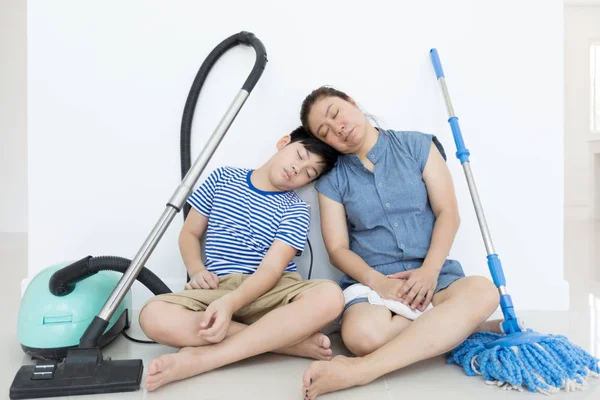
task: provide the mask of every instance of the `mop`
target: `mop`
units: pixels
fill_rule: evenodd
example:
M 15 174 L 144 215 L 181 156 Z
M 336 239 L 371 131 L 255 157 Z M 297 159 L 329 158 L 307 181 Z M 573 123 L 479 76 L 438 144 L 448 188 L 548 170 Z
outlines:
M 561 390 L 568 391 L 584 390 L 589 376 L 596 377 L 600 375 L 599 360 L 561 335 L 546 335 L 534 332 L 530 329 L 524 329 L 517 318 L 511 298 L 506 289 L 506 282 L 501 263 L 493 244 L 471 169 L 469 157 L 470 153 L 465 146 L 462 136 L 458 120 L 454 113 L 437 49 L 432 49 L 430 53 L 434 69 L 443 93 L 449 117 L 448 121 L 451 127 L 457 151 L 456 155 L 463 167 L 487 252 L 488 265 L 493 281 L 500 293 L 500 304 L 504 317 L 501 327 L 504 334 L 499 334 L 482 332 L 473 334 L 449 354 L 448 363 L 460 365 L 468 376 L 480 375 L 485 378 L 486 383 L 508 390 L 530 391 L 545 394 L 553 394 Z

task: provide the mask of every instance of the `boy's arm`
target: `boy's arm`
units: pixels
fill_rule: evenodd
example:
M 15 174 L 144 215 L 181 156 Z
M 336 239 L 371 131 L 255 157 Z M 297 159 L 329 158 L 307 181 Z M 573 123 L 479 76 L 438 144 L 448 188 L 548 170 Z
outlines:
M 207 229 L 209 219 L 197 211 L 193 208 L 191 208 L 179 236 L 179 246 L 183 261 L 190 277 L 192 277 L 200 272 L 206 270 L 202 260 L 202 253 L 200 243 L 201 238 Z
M 273 288 L 278 281 L 289 264 L 297 253 L 297 249 L 288 244 L 276 239 L 263 259 L 257 270 L 249 277 L 236 289 L 226 296 L 230 302 L 234 312 L 255 300 Z
M 289 208 L 282 218 L 273 242 L 256 271 L 250 276 L 235 290 L 210 304 L 205 312 L 200 325 L 200 336 L 207 341 L 214 343 L 222 341 L 226 334 L 233 314 L 238 310 L 257 299 L 274 287 L 298 251 L 302 249 L 307 237 L 310 220 L 310 215 L 307 207 L 303 202 Z
M 263 259 L 256 272 L 246 279 L 240 286 L 230 293 L 211 303 L 205 312 L 200 325 L 199 335 L 205 340 L 212 343 L 219 343 L 225 338 L 233 314 L 242 307 L 250 303 L 274 287 L 288 265 L 298 251 L 290 245 L 276 239 Z

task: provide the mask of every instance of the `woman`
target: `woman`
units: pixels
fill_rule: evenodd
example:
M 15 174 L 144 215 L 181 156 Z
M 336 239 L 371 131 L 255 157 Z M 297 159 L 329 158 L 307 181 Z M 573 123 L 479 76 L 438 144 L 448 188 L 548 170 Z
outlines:
M 476 330 L 500 332 L 499 321 L 484 322 L 496 309 L 499 303 L 498 291 L 489 279 L 476 276 L 466 277 L 459 262 L 447 258 L 460 222 L 453 184 L 441 146 L 432 135 L 415 132 L 400 132 L 375 128 L 347 94 L 329 87 L 321 87 L 306 97 L 301 108 L 301 121 L 310 133 L 342 153 L 335 168 L 317 183 L 323 237 L 332 264 L 345 274 L 340 282 L 343 290 L 356 283 L 368 286 L 383 298 L 402 302 L 413 310 L 424 311 L 431 302 L 433 306 L 413 321 L 393 313 L 386 307 L 370 304 L 366 296 L 347 302 L 342 319 L 342 339 L 348 348 L 357 358 L 337 357 L 330 361 L 312 363 L 303 376 L 303 397 L 313 399 L 320 394 L 371 382 L 380 376 L 408 365 L 450 351 Z

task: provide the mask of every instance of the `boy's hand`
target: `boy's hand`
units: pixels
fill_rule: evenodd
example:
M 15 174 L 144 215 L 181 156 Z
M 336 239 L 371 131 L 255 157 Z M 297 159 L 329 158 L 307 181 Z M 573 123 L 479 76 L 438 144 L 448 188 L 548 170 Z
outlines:
M 184 287 L 185 290 L 198 289 L 218 289 L 219 279 L 217 275 L 205 269 L 201 271 L 190 277 L 190 280 Z
M 439 271 L 433 268 L 425 268 L 421 267 L 417 269 L 399 272 L 394 274 L 388 275 L 388 278 L 405 280 L 403 285 L 400 289 L 397 294 L 401 301 L 412 309 L 417 309 L 423 312 L 431 301 L 436 287 L 439 275 Z
M 201 322 L 198 335 L 210 343 L 220 343 L 226 336 L 232 319 L 233 307 L 226 296 L 225 296 L 211 303 L 204 313 L 204 316 Z

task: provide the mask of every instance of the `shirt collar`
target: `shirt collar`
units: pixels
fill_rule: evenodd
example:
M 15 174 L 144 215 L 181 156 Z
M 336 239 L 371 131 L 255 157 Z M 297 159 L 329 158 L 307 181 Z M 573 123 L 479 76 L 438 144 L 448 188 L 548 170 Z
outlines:
M 379 161 L 386 149 L 388 144 L 389 139 L 386 131 L 380 128 L 376 128 L 379 133 L 378 138 L 376 143 L 373 147 L 367 154 L 367 158 L 374 164 L 375 164 Z M 354 163 L 358 165 L 363 166 L 362 162 L 357 154 L 352 154 L 351 158 Z

